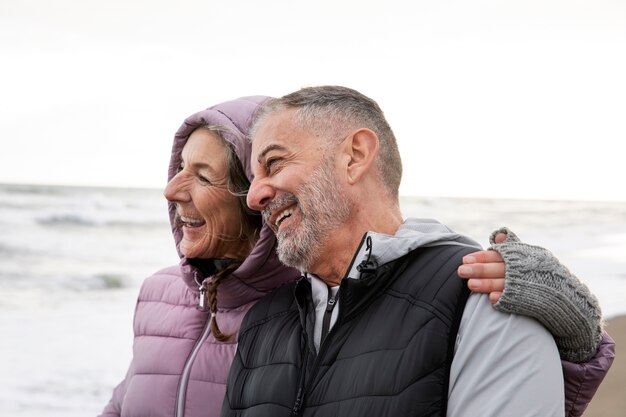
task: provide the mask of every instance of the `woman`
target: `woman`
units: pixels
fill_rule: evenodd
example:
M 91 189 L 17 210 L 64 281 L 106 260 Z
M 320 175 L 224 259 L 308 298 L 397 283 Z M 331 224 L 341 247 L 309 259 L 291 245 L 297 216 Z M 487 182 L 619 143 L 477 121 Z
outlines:
M 110 403 L 104 409 L 103 416 L 219 416 L 224 395 L 228 369 L 236 350 L 237 333 L 243 316 L 254 302 L 274 288 L 299 277 L 299 273 L 280 264 L 274 251 L 275 237 L 259 216 L 248 209 L 245 202 L 245 193 L 251 179 L 249 130 L 254 112 L 266 97 L 246 97 L 220 104 L 195 114 L 186 119 L 175 135 L 165 196 L 169 201 L 169 213 L 173 234 L 181 261 L 179 265 L 163 269 L 145 280 L 141 288 L 135 312 L 133 358 L 125 378 L 115 389 Z
M 165 196 L 169 201 L 169 214 L 173 233 L 180 259 L 180 265 L 163 269 L 147 279 L 140 290 L 134 321 L 134 356 L 125 379 L 115 390 L 111 401 L 102 415 L 131 415 L 196 416 L 219 415 L 228 369 L 235 351 L 238 326 L 251 304 L 272 289 L 299 276 L 297 271 L 282 266 L 273 252 L 275 239 L 270 229 L 261 225 L 261 217 L 250 213 L 245 203 L 249 172 L 249 144 L 246 136 L 253 111 L 264 98 L 257 97 L 238 100 L 197 113 L 185 120 L 175 137 Z

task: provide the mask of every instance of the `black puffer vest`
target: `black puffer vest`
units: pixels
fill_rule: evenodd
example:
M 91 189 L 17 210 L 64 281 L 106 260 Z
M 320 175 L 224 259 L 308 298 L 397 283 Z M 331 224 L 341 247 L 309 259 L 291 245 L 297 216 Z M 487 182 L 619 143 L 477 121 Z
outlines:
M 343 279 L 339 291 L 339 314 L 336 322 L 316 354 L 312 340 L 314 314 L 310 284 L 306 279 L 280 288 L 257 303 L 249 312 L 241 326 L 238 350 L 230 372 L 222 416 L 425 416 L 446 416 L 449 373 L 457 331 L 468 295 L 464 280 L 459 279 L 456 272 L 463 256 L 476 250 L 468 247 L 447 245 L 417 249 L 390 263 L 362 271 L 360 279 Z

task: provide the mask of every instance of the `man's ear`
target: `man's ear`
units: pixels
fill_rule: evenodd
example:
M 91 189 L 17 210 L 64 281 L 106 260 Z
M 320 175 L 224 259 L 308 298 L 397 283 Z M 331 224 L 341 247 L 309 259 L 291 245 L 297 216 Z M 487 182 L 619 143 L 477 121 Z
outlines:
M 347 169 L 347 179 L 350 184 L 354 184 L 366 174 L 373 169 L 375 159 L 378 153 L 379 145 L 378 135 L 369 129 L 362 128 L 351 133 L 347 138 L 345 147 L 347 162 L 346 171 Z

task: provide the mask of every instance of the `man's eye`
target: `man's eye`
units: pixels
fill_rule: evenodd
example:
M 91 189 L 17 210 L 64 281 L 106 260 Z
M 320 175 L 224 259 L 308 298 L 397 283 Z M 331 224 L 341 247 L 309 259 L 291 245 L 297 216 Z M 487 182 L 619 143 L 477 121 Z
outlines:
M 278 158 L 271 158 L 266 160 L 266 170 L 269 174 L 270 173 L 272 172 L 272 168 L 275 168 L 276 164 L 279 160 Z

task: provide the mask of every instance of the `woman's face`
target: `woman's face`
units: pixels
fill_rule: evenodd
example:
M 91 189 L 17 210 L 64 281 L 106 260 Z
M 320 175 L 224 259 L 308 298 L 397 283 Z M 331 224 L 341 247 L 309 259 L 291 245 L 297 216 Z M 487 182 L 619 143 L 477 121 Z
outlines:
M 228 191 L 228 169 L 226 159 L 226 146 L 216 134 L 205 128 L 198 128 L 190 136 L 182 151 L 182 161 L 179 173 L 170 180 L 165 189 L 164 194 L 167 200 L 176 204 L 177 222 L 183 232 L 183 237 L 179 247 L 181 252 L 188 258 L 215 258 L 244 259 L 250 252 L 250 244 L 241 231 L 242 217 L 241 211 L 237 198 Z

